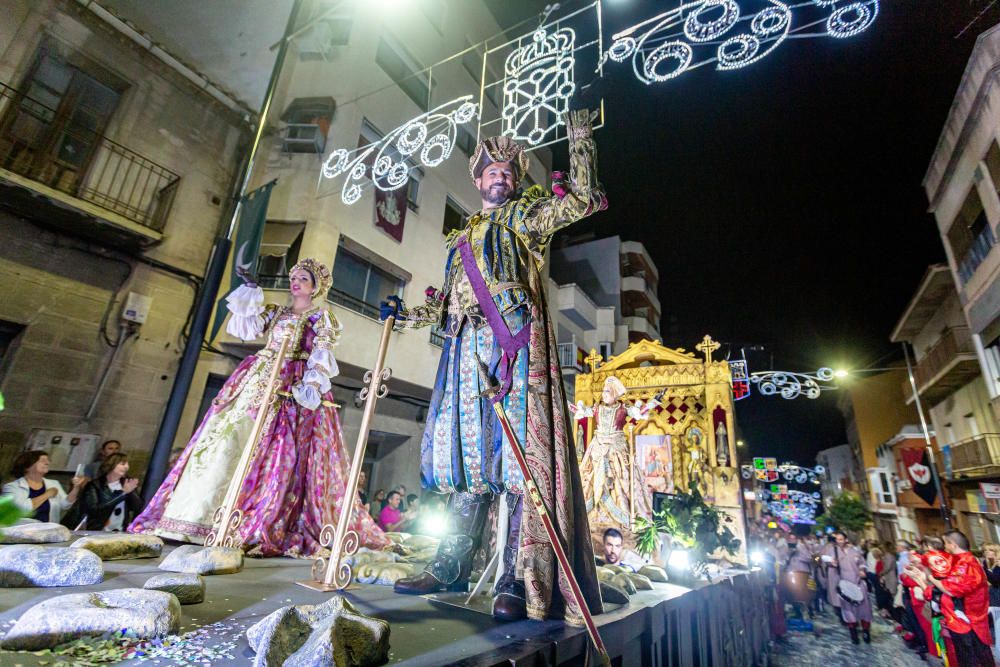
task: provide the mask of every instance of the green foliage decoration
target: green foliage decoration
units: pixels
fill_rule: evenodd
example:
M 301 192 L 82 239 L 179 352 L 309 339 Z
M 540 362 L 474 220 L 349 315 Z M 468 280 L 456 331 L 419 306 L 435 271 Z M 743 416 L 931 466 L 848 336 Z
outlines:
M 659 546 L 659 533 L 669 534 L 674 542 L 691 551 L 695 560 L 700 561 L 720 549 L 734 555 L 740 547 L 740 541 L 726 524 L 732 522 L 732 517 L 706 503 L 696 487 L 686 493 L 682 492 L 669 496 L 658 512 L 654 512 L 651 519 L 636 517 L 637 552 L 647 556 L 653 554 Z
M 822 528 L 831 527 L 836 529 L 854 532 L 862 531 L 866 527 L 871 524 L 871 514 L 860 497 L 856 494 L 851 492 L 843 492 L 834 498 L 823 514 L 818 518 L 817 522 Z

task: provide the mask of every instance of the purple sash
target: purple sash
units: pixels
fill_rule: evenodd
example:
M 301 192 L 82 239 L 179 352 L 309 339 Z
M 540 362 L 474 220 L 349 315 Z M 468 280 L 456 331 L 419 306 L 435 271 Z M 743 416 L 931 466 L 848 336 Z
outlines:
M 510 391 L 512 384 L 512 371 L 519 350 L 528 346 L 530 339 L 530 321 L 517 332 L 512 334 L 491 295 L 488 287 L 476 263 L 471 245 L 466 234 L 461 234 L 456 241 L 464 271 L 470 282 L 473 292 L 487 322 L 492 330 L 494 339 L 502 351 L 498 373 L 498 378 L 501 383 L 500 391 L 489 398 L 492 403 L 500 402 Z

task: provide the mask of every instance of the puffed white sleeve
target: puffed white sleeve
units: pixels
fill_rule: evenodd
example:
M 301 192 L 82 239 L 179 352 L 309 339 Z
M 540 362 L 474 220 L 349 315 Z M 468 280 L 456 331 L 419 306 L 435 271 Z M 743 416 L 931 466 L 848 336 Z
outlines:
M 654 398 L 647 401 L 644 405 L 641 399 L 637 400 L 634 405 L 626 405 L 625 407 L 627 415 L 631 418 L 638 421 L 647 419 L 651 411 L 661 404 Z
M 226 329 L 228 333 L 245 341 L 253 340 L 261 336 L 265 327 L 265 320 L 262 316 L 265 310 L 263 290 L 257 286 L 251 287 L 245 284 L 240 286 L 226 297 L 227 307 L 231 314 Z
M 339 368 L 332 351 L 341 332 L 341 327 L 334 316 L 328 311 L 324 311 L 314 325 L 316 335 L 313 340 L 313 348 L 307 361 L 307 369 L 301 381 L 292 387 L 292 395 L 299 404 L 308 409 L 314 410 L 320 406 L 322 395 L 331 389 L 330 379 L 339 374 Z

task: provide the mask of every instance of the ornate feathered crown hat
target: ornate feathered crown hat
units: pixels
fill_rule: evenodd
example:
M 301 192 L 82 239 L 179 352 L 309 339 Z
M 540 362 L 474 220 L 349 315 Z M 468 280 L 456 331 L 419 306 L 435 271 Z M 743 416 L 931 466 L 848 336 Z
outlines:
M 318 295 L 325 294 L 330 288 L 332 284 L 332 277 L 328 268 L 323 264 L 312 258 L 305 258 L 296 263 L 289 271 L 289 275 L 298 270 L 305 270 L 312 276 L 314 284 L 312 295 L 314 297 Z
M 479 178 L 483 170 L 490 164 L 496 162 L 511 162 L 517 170 L 517 178 L 520 179 L 526 173 L 528 165 L 528 159 L 523 147 L 508 137 L 504 136 L 485 138 L 478 143 L 469 163 L 469 174 L 474 179 Z

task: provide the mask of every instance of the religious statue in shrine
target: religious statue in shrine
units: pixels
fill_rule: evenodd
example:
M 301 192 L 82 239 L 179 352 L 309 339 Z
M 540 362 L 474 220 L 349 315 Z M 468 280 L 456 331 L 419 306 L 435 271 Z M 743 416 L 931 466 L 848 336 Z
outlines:
M 635 464 L 633 451 L 624 431 L 628 418 L 638 421 L 647 419 L 651 410 L 660 405 L 657 396 L 644 403 L 640 400 L 633 404 L 624 403 L 621 399 L 628 391 L 618 378 L 609 375 L 604 384 L 600 403 L 586 408 L 581 401 L 576 406 L 570 405 L 570 410 L 578 417 L 594 417 L 594 432 L 581 464 L 581 476 L 586 506 L 592 531 L 600 535 L 606 527 L 617 527 L 631 532 L 633 519 L 637 515 L 649 517 L 652 511 L 645 483 L 644 466 Z

